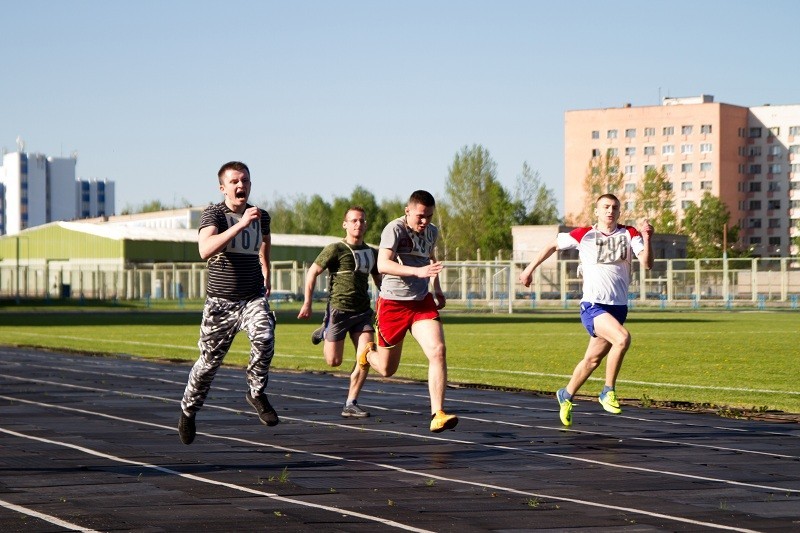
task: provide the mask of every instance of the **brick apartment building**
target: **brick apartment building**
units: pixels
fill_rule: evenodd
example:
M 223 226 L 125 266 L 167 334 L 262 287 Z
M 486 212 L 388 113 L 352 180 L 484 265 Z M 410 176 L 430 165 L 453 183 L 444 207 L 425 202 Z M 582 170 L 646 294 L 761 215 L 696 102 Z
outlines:
M 620 170 L 624 174 L 623 211 L 630 210 L 637 185 L 649 168 L 666 170 L 674 193 L 676 214 L 680 220 L 689 202 L 699 204 L 704 192 L 708 191 L 722 200 L 731 212 L 731 224 L 739 224 L 740 230 L 738 245 L 752 250 L 753 255 L 764 257 L 785 257 L 797 253 L 790 240 L 800 233 L 800 105 L 770 105 L 747 107 L 715 102 L 712 95 L 686 98 L 663 98 L 662 105 L 635 107 L 628 104 L 618 108 L 567 111 L 565 115 L 565 191 L 565 212 L 567 216 L 580 213 L 590 199 L 585 197 L 583 184 L 592 159 L 609 154 L 619 158 Z

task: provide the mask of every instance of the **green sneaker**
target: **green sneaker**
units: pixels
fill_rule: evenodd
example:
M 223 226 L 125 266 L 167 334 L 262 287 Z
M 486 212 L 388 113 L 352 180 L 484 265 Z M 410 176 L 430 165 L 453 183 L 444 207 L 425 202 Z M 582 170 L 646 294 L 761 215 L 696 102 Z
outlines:
M 564 395 L 567 389 L 563 388 L 557 391 L 556 396 L 559 403 L 560 409 L 560 419 L 563 425 L 568 427 L 572 425 L 572 414 L 573 402 L 565 398 Z
M 600 394 L 599 398 L 599 402 L 606 411 L 613 414 L 618 414 L 622 412 L 622 411 L 614 390 L 610 390 L 604 394 Z

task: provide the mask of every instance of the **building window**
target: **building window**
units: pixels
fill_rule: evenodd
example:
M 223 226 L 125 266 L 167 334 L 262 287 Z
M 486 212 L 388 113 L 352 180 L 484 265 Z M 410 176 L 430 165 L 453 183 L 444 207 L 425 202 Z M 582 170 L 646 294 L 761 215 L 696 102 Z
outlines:
M 681 203 L 681 209 L 684 210 L 688 209 L 693 203 L 692 201 L 688 200 L 683 200 Z
M 761 228 L 761 222 L 762 222 L 760 218 L 750 218 L 748 222 L 748 227 L 751 228 Z
M 769 200 L 768 203 L 767 209 L 770 210 L 778 210 L 780 209 L 781 201 L 779 200 Z
M 780 191 L 780 184 L 776 182 L 772 181 L 771 180 L 768 184 L 768 191 L 771 192 L 776 192 Z
M 635 169 L 635 165 L 626 165 L 624 168 L 624 173 L 627 175 L 631 175 L 636 173 Z
M 748 188 L 748 192 L 759 192 L 762 190 L 761 183 L 762 182 L 758 182 L 754 181 L 755 182 L 750 182 Z
M 769 236 L 768 241 L 769 246 L 771 246 L 776 247 L 781 245 L 781 238 L 779 237 L 770 237 Z
M 635 192 L 636 188 L 636 184 L 634 183 L 626 183 L 625 186 L 625 193 L 631 193 Z
M 625 130 L 625 137 L 628 138 L 635 138 L 636 136 L 636 129 L 632 128 L 630 128 Z
M 762 240 L 761 237 L 757 237 L 753 236 L 755 237 L 750 237 L 749 242 L 752 245 L 760 245 Z
M 704 124 L 706 125 L 701 125 L 701 133 L 705 134 L 709 134 L 712 133 L 712 125 L 708 124 Z
M 782 169 L 782 165 L 780 164 L 770 164 L 768 168 L 768 172 L 772 174 L 777 174 L 781 173 Z
M 691 163 L 684 163 L 682 164 L 681 165 L 681 172 L 683 173 L 687 173 L 692 172 L 693 168 L 693 164 Z
M 635 206 L 635 202 L 633 201 L 626 201 L 624 207 L 626 211 L 630 212 L 634 210 Z
M 616 148 L 610 148 L 608 149 L 607 150 L 607 157 L 611 158 L 613 157 L 617 157 L 618 155 L 618 149 Z
M 646 127 L 645 129 L 644 127 L 644 136 L 648 137 L 653 136 L 655 136 L 655 132 L 656 132 L 655 128 L 650 127 Z
M 618 130 L 614 129 L 612 130 L 608 130 L 607 133 L 607 139 L 616 139 L 618 136 Z
M 655 147 L 653 146 L 645 146 L 643 149 L 644 156 L 645 155 L 655 155 Z
M 662 166 L 662 170 L 667 174 L 668 174 L 672 173 L 674 169 L 674 165 L 672 164 L 665 164 L 663 165 Z
M 752 174 L 761 174 L 761 165 L 759 164 L 751 164 L 749 167 L 749 173 Z
M 636 148 L 634 147 L 626 147 L 625 150 L 625 155 L 628 156 L 635 156 L 636 150 Z
M 779 136 L 780 132 L 780 128 L 778 127 L 772 127 L 770 128 L 769 129 L 769 136 L 771 137 L 775 136 Z
M 700 168 L 701 172 L 711 172 L 712 170 L 712 163 L 710 162 L 701 162 L 700 164 Z
M 710 143 L 701 143 L 700 146 L 700 152 L 703 153 L 709 153 L 713 151 L 712 148 L 712 144 Z
M 800 135 L 800 125 L 795 125 L 797 126 L 790 126 L 789 129 L 789 135 Z
M 599 130 L 593 130 L 591 133 L 591 139 L 598 139 L 600 138 L 600 134 Z
M 674 154 L 674 145 L 663 145 L 662 148 L 662 155 L 667 155 Z
M 693 127 L 690 125 L 684 125 L 681 127 L 681 131 L 682 135 L 688 135 L 692 134 Z
M 782 148 L 779 144 L 774 144 L 768 148 L 768 155 L 775 156 L 781 156 L 782 154 Z
M 780 222 L 781 222 L 779 218 L 770 218 L 768 222 L 768 227 L 771 228 L 780 228 L 781 226 Z
M 600 149 L 596 148 L 593 148 L 591 154 L 592 152 L 592 158 L 599 157 L 600 157 L 601 154 Z
M 792 154 L 796 154 L 800 153 L 800 145 L 790 145 L 789 148 L 789 153 Z
M 750 211 L 757 211 L 761 209 L 761 201 L 759 200 L 751 200 L 748 207 Z
M 681 147 L 681 153 L 684 154 L 689 154 L 693 153 L 693 145 L 691 144 L 682 144 Z
M 748 155 L 753 157 L 756 156 L 761 156 L 762 154 L 762 147 L 760 146 L 751 146 L 749 150 L 749 151 Z
M 655 171 L 656 169 L 655 165 L 644 165 L 644 170 L 645 174 L 652 171 Z
M 668 127 L 663 127 L 662 130 L 662 135 L 666 136 L 673 135 L 674 135 L 674 127 L 670 126 Z
M 796 173 L 794 174 L 800 173 L 800 164 L 799 164 L 796 163 L 791 165 L 791 169 L 792 173 Z
M 749 129 L 749 138 L 760 138 L 762 135 L 762 128 L 758 127 L 752 127 L 750 128 Z
M 693 190 L 693 183 L 690 181 L 685 181 L 681 182 L 681 190 L 684 191 L 689 191 Z

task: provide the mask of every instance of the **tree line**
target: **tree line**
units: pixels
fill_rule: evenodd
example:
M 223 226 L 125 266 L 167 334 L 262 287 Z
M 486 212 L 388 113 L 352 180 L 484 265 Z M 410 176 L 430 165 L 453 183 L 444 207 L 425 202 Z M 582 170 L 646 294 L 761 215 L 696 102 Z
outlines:
M 440 239 L 437 248 L 437 257 L 443 260 L 461 260 L 492 259 L 499 256 L 508 259 L 513 247 L 511 226 L 525 224 L 559 224 L 560 220 L 554 193 L 543 184 L 540 174 L 523 161 L 513 193 L 505 189 L 498 177 L 497 165 L 486 148 L 480 145 L 463 146 L 456 155 L 449 169 L 444 194 L 431 191 L 437 202 L 433 223 L 440 229 Z M 342 222 L 346 209 L 352 205 L 360 205 L 365 209 L 369 226 L 364 241 L 378 245 L 382 230 L 388 222 L 403 215 L 408 197 L 378 200 L 372 192 L 358 185 L 348 197 L 335 197 L 329 202 L 318 194 L 297 196 L 291 199 L 283 198 L 268 199 L 261 203 L 272 216 L 272 232 L 293 234 L 343 235 Z
M 497 165 L 486 148 L 479 144 L 460 148 L 449 167 L 443 195 L 431 190 L 438 202 L 433 221 L 441 230 L 437 256 L 444 260 L 509 259 L 513 247 L 511 227 L 515 225 L 566 224 L 574 227 L 594 223 L 594 199 L 605 193 L 615 194 L 622 203 L 621 223 L 637 226 L 643 218 L 649 219 L 657 233 L 683 234 L 688 237 L 687 257 L 700 258 L 722 257 L 724 245 L 730 257 L 747 257 L 752 251 L 738 241 L 740 227 L 730 223 L 730 211 L 719 198 L 706 190 L 699 205 L 692 201 L 685 210 L 682 221 L 676 216 L 674 192 L 665 169 L 648 169 L 633 190 L 626 190 L 618 156 L 608 154 L 590 159 L 583 185 L 587 202 L 582 212 L 569 214 L 565 219 L 559 218 L 554 192 L 543 184 L 540 174 L 526 162 L 522 163 L 513 191 L 506 190 L 498 177 Z M 272 231 L 276 233 L 342 236 L 343 232 L 341 223 L 348 206 L 359 205 L 366 210 L 368 225 L 365 242 L 379 244 L 381 231 L 388 222 L 403 215 L 407 198 L 379 199 L 365 187 L 356 186 L 349 196 L 334 197 L 330 202 L 318 194 L 263 199 L 254 203 L 267 209 L 272 218 Z M 158 201 L 145 203 L 138 211 L 127 206 L 123 213 L 152 211 L 171 208 Z

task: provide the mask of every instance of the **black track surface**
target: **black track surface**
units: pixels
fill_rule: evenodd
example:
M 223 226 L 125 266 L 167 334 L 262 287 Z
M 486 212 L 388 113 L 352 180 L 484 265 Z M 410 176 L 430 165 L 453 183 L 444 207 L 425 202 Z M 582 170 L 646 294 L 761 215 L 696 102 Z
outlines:
M 457 429 L 436 435 L 428 432 L 429 404 L 426 384 L 379 381 L 370 377 L 359 401 L 373 416 L 358 421 L 339 417 L 348 380 L 328 374 L 272 372 L 268 393 L 283 422 L 271 429 L 261 425 L 245 399 L 244 370 L 224 367 L 217 376 L 207 404 L 197 417 L 198 437 L 190 447 L 180 443 L 176 427 L 189 365 L 0 348 L 0 531 L 53 532 L 77 529 L 104 531 L 374 531 L 378 530 L 481 531 L 694 531 L 722 530 L 800 531 L 800 424 L 726 419 L 704 414 L 626 407 L 621 415 L 606 414 L 596 401 L 580 401 L 574 412 L 574 425 L 566 431 L 559 422 L 554 397 L 476 389 L 448 389 L 446 407 L 461 417 Z

